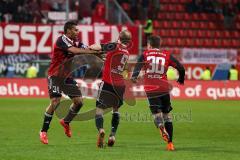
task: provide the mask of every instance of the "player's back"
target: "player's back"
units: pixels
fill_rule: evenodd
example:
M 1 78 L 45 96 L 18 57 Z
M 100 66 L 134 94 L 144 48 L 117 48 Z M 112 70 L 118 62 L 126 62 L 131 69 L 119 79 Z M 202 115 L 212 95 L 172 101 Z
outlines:
M 144 51 L 143 55 L 144 67 L 144 72 L 145 70 L 144 77 L 144 87 L 146 92 L 168 92 L 168 86 L 167 77 L 166 73 L 169 65 L 170 65 L 171 62 L 170 57 L 170 53 L 167 51 L 162 51 L 159 49 L 150 49 L 145 51 Z
M 167 72 L 168 67 L 170 64 L 170 53 L 167 51 L 162 51 L 159 49 L 149 49 L 151 50 L 147 50 L 143 53 L 145 65 L 145 76 L 152 79 L 162 79 L 166 80 L 167 78 L 166 72 Z
M 108 83 L 112 85 L 123 85 L 124 81 L 123 78 L 122 73 L 124 70 L 124 69 L 129 57 L 129 52 L 125 49 L 119 45 L 118 45 L 116 49 L 113 51 L 107 53 L 106 59 L 104 64 L 103 75 L 103 81 Z

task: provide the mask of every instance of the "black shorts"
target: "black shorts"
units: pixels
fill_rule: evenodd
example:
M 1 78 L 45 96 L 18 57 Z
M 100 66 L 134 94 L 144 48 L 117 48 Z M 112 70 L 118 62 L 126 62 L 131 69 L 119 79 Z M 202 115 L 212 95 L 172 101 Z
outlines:
M 165 113 L 169 113 L 172 109 L 170 100 L 170 96 L 169 93 L 163 94 L 159 93 L 151 94 L 146 93 L 147 95 L 150 106 L 149 106 L 152 113 L 155 114 L 161 112 Z
M 123 105 L 123 97 L 125 90 L 125 86 L 114 86 L 103 81 L 102 81 L 99 87 L 98 95 L 96 103 L 96 107 L 105 109 L 107 108 L 114 107 L 118 107 L 118 108 Z
M 81 92 L 82 91 L 78 88 L 77 83 L 74 79 L 70 78 L 63 78 L 54 76 L 50 76 L 49 78 L 48 76 L 48 87 L 49 97 L 51 98 L 60 97 L 62 96 L 62 92 L 67 95 L 71 98 L 77 97 L 81 97 L 82 96 Z

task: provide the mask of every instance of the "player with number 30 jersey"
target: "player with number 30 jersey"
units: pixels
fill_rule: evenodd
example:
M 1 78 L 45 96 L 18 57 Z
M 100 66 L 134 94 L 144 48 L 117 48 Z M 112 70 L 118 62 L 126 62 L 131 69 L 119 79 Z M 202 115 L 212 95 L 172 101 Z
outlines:
M 174 148 L 172 141 L 173 130 L 172 119 L 170 112 L 172 109 L 169 92 L 170 90 L 170 86 L 167 81 L 167 77 L 166 73 L 169 66 L 171 66 L 178 70 L 179 74 L 178 83 L 184 84 L 185 70 L 178 60 L 173 57 L 168 51 L 162 51 L 160 48 L 160 36 L 151 36 L 148 40 L 147 50 L 138 58 L 138 62 L 135 67 L 133 73 L 132 78 L 131 78 L 133 82 L 136 82 L 138 76 L 142 68 L 144 68 L 144 87 L 149 103 L 149 107 L 152 113 L 156 127 L 159 128 L 161 136 L 167 143 L 167 149 L 171 151 L 175 149 Z

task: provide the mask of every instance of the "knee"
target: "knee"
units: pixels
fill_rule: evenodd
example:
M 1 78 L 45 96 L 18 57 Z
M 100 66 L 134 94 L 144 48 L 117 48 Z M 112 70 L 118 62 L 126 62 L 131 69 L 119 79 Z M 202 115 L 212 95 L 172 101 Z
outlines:
M 82 98 L 75 98 L 74 100 L 73 98 L 73 103 L 75 107 L 76 108 L 80 109 L 83 105 L 83 103 Z
M 172 118 L 171 114 L 167 113 L 165 114 L 163 114 L 164 122 L 172 122 Z
M 60 101 L 60 98 L 52 98 L 50 104 L 52 107 L 57 107 L 55 106 L 59 105 Z

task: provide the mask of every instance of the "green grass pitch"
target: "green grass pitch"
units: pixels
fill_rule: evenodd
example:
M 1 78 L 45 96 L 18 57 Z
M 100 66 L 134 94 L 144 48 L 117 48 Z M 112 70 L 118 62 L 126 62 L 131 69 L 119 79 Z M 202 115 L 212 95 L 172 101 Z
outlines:
M 168 160 L 240 160 L 240 108 L 239 101 L 213 101 L 173 100 L 174 126 L 174 139 L 176 151 L 172 152 L 165 151 L 166 145 L 160 138 L 159 133 L 151 120 L 150 113 L 145 100 L 139 100 L 136 106 L 130 107 L 125 105 L 121 109 L 121 120 L 116 139 L 116 145 L 112 148 L 96 149 L 96 132 L 94 120 L 86 121 L 76 121 L 72 123 L 73 138 L 66 138 L 56 116 L 54 118 L 49 133 L 49 145 L 44 145 L 40 143 L 38 134 L 42 123 L 42 119 L 45 108 L 49 103 L 48 99 L 0 99 L 0 159 L 3 160 L 82 160 L 149 160 L 157 159 Z M 109 112 L 105 117 L 105 121 L 104 125 L 108 135 L 110 127 L 110 119 L 111 115 Z M 94 108 L 95 100 L 85 100 L 84 111 L 90 108 Z

